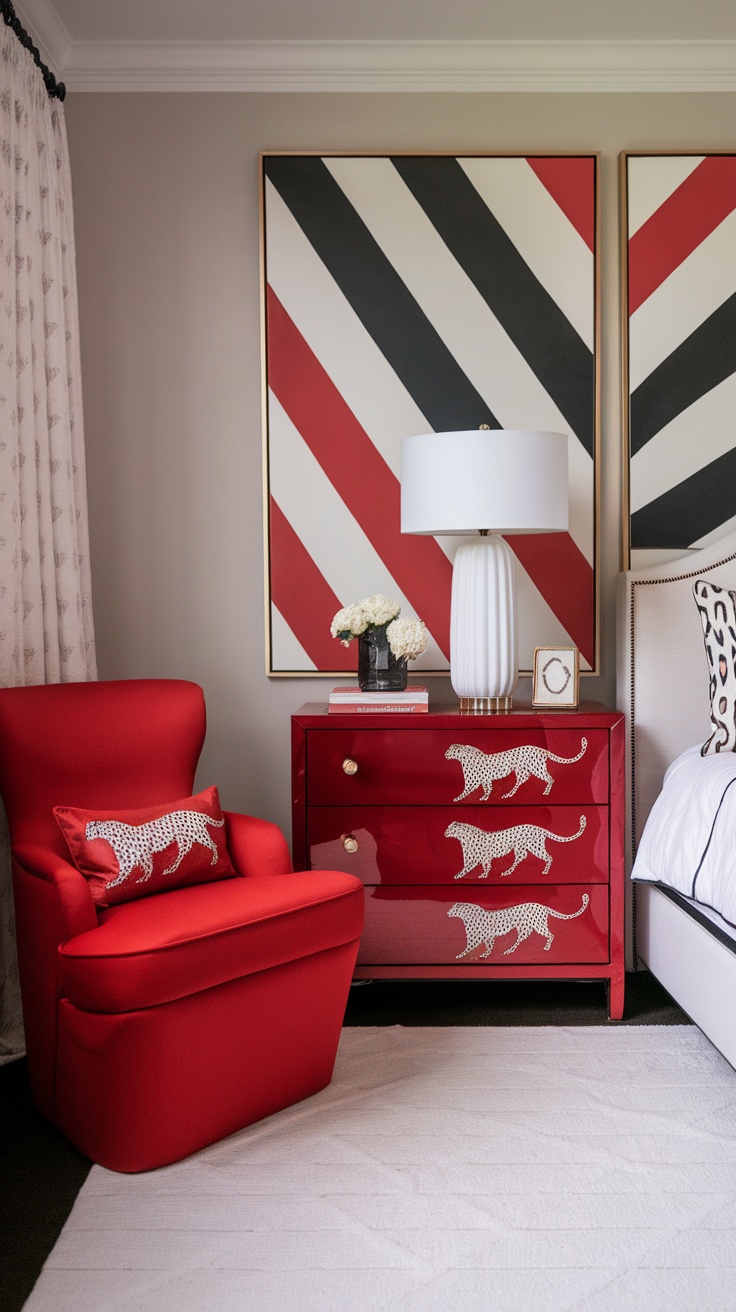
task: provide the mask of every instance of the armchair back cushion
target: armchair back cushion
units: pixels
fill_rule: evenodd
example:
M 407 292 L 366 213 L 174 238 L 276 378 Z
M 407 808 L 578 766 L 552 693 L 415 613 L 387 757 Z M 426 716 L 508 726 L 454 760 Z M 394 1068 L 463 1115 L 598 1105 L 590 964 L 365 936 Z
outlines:
M 202 689 L 193 683 L 175 680 L 127 680 L 6 689 L 0 699 L 0 790 L 3 796 L 13 843 L 35 843 L 68 859 L 68 849 L 53 814 L 53 808 L 62 805 L 100 810 L 108 808 L 140 808 L 187 798 L 192 792 L 194 776 L 205 733 L 205 707 Z

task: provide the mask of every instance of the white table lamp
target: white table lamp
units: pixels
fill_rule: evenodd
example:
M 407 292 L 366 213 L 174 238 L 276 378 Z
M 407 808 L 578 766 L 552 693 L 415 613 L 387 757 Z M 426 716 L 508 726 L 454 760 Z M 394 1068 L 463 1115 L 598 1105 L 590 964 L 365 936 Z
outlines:
M 463 711 L 510 710 L 518 673 L 518 631 L 513 554 L 501 535 L 565 531 L 568 526 L 568 440 L 566 434 L 542 431 L 484 429 L 410 436 L 401 442 L 401 530 L 405 533 L 464 536 L 479 534 L 473 541 L 462 543 L 454 556 L 450 633 L 450 676 Z

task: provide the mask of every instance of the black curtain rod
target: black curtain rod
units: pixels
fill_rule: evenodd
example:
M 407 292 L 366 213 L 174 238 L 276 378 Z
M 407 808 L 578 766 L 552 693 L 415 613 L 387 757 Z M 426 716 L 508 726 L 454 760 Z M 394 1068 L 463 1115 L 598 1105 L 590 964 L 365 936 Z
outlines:
M 58 82 L 54 75 L 43 62 L 39 51 L 26 31 L 17 16 L 10 0 L 0 0 L 0 11 L 5 24 L 10 27 L 20 42 L 30 53 L 36 65 L 40 69 L 49 97 L 57 98 L 63 103 L 66 93 L 66 88 L 64 82 Z

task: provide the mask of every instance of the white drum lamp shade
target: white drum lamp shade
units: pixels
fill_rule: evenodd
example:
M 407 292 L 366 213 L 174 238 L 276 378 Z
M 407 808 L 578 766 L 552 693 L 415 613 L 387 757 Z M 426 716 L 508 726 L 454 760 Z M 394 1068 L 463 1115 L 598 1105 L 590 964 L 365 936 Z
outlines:
M 513 554 L 501 535 L 566 531 L 568 526 L 568 435 L 554 432 L 505 429 L 422 434 L 403 439 L 401 457 L 401 532 L 436 535 L 477 536 L 457 549 L 453 569 L 450 634 L 451 683 L 464 710 L 509 710 L 518 674 L 518 635 Z

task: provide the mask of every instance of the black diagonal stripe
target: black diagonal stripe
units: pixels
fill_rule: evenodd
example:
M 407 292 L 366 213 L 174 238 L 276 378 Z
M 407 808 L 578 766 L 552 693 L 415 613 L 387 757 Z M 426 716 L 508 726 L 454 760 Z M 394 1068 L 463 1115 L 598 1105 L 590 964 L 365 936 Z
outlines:
M 394 157 L 393 164 L 453 254 L 586 449 L 592 456 L 595 445 L 595 357 L 535 275 L 474 187 L 456 158 Z
M 633 456 L 657 433 L 687 408 L 736 371 L 736 293 L 734 293 L 669 355 L 632 393 L 630 403 L 630 449 Z
M 633 514 L 631 518 L 631 546 L 636 549 L 651 548 L 685 549 L 736 515 L 736 449 L 732 449 Z
M 435 432 L 474 429 L 484 423 L 495 429 L 501 426 L 482 397 L 468 379 L 320 158 L 311 156 L 265 156 L 265 172 L 363 324 Z

